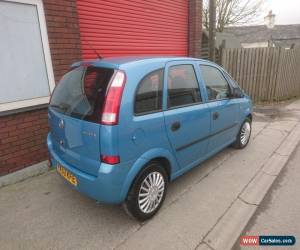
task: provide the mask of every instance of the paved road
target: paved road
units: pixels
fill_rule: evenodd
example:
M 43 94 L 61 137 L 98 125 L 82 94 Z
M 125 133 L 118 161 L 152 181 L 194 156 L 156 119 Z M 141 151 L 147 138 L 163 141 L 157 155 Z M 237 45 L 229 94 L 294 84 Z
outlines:
M 249 235 L 294 235 L 297 241 L 295 247 L 285 247 L 282 249 L 300 249 L 300 171 L 300 144 L 295 151 L 294 154 L 282 171 L 278 179 L 274 182 L 271 190 L 266 196 L 246 228 L 244 234 Z M 238 242 L 234 249 L 241 249 Z M 252 248 L 246 247 L 241 248 L 249 250 Z M 252 249 L 258 249 L 257 247 Z
M 101 205 L 71 189 L 54 171 L 0 189 L 0 249 L 159 249 L 193 249 L 204 246 L 203 240 L 216 225 L 254 176 L 282 143 L 290 132 L 298 124 L 298 119 L 290 119 L 291 114 L 274 121 L 270 118 L 259 118 L 254 124 L 253 136 L 247 148 L 243 150 L 226 149 L 172 183 L 169 188 L 167 198 L 162 209 L 155 218 L 143 224 L 138 223 L 127 216 L 119 206 Z M 296 106 L 300 107 L 300 103 Z
M 293 247 L 284 247 L 284 249 L 300 249 L 300 197 L 299 193 L 300 189 L 300 144 L 299 144 L 289 161 L 273 184 L 270 190 L 259 207 L 245 229 L 242 235 L 294 235 L 296 238 L 296 245 Z M 257 110 L 263 115 L 259 119 L 264 121 L 269 120 L 272 116 L 281 118 L 286 117 L 300 119 L 300 111 L 297 107 L 299 101 L 293 104 L 272 107 L 272 106 L 261 108 Z M 235 250 L 246 249 L 244 250 L 259 249 L 256 247 L 240 247 L 239 240 L 233 248 Z M 287 112 L 290 108 L 294 112 Z

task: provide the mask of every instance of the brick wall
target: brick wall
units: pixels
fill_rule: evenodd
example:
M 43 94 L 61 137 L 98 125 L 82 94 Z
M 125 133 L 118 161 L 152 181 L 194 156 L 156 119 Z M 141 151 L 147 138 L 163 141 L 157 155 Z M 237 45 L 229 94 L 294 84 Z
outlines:
M 202 29 L 202 0 L 189 0 L 189 56 L 193 57 L 200 58 L 201 54 L 201 49 Z
M 5 116 L 0 118 L 0 168 L 0 175 L 6 174 L 47 159 L 47 150 L 45 146 L 45 140 L 48 129 L 47 118 L 47 113 L 43 110 L 39 110 L 37 111 L 33 111 L 21 113 L 14 115 Z
M 45 109 L 34 110 L 6 116 L 0 117 L 0 175 L 6 174 L 47 159 L 46 136 L 48 131 L 47 114 L 47 110 Z M 48 32 L 49 41 L 54 72 L 56 83 L 60 78 L 68 69 L 70 64 L 81 59 L 79 31 L 77 19 L 76 0 L 43 0 Z
M 55 76 L 55 80 L 58 81 L 61 77 L 68 69 L 71 63 L 75 61 L 80 60 L 81 56 L 80 43 L 80 38 L 78 22 L 77 15 L 76 0 L 43 0 L 46 19 L 47 25 L 48 35 L 52 59 L 52 62 Z

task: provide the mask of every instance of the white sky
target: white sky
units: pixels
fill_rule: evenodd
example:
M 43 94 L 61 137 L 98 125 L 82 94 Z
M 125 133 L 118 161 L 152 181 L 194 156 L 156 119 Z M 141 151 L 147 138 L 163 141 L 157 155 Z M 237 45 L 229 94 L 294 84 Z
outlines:
M 266 16 L 269 10 L 272 10 L 275 15 L 276 15 L 275 24 L 300 24 L 300 0 L 266 0 L 266 4 L 265 8 L 267 13 L 263 16 Z

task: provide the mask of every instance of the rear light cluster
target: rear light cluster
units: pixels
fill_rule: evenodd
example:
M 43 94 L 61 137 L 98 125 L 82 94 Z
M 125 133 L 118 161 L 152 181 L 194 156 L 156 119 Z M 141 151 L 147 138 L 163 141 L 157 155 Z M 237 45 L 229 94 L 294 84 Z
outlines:
M 120 158 L 121 157 L 117 156 L 101 155 L 101 161 L 108 164 L 114 165 L 120 163 Z
M 101 124 L 106 125 L 117 125 L 119 120 L 120 105 L 121 103 L 122 95 L 126 81 L 126 76 L 124 71 L 123 71 L 118 70 L 115 74 L 110 85 L 108 88 L 104 103 L 103 109 L 102 112 Z M 120 157 L 118 156 L 105 155 L 101 155 L 101 161 L 108 164 L 114 165 L 120 163 Z
M 125 72 L 121 71 L 117 71 L 115 74 L 113 79 L 108 89 L 105 99 L 102 113 L 101 124 L 108 125 L 118 125 L 120 107 L 122 95 L 126 80 L 126 77 Z

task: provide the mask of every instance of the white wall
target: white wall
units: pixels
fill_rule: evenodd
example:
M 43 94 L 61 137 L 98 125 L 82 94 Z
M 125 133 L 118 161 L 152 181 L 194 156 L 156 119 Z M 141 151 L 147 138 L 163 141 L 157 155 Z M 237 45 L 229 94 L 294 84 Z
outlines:
M 257 48 L 264 47 L 268 47 L 268 42 L 259 42 L 255 43 L 243 43 L 241 44 L 243 48 Z
M 0 1 L 0 80 L 0 111 L 4 111 L 27 106 L 35 105 L 47 102 L 54 85 L 53 73 L 44 16 L 41 2 L 37 0 L 32 0 L 28 1 L 20 1 L 16 2 L 10 1 Z

